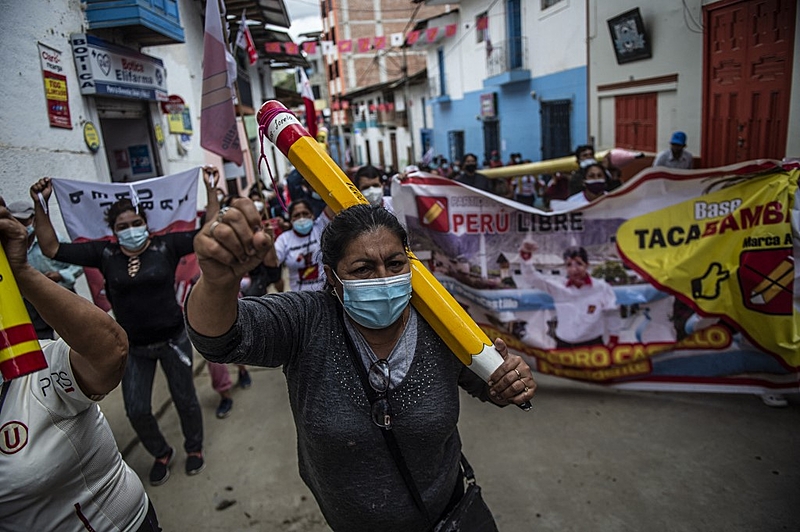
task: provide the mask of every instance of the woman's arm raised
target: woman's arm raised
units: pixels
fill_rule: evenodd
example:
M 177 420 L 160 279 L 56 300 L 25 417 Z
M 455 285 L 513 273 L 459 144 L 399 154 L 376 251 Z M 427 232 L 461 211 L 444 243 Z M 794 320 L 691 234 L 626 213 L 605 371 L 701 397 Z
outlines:
M 229 330 L 237 318 L 237 302 L 241 278 L 257 266 L 272 247 L 272 240 L 268 234 L 261 230 L 260 217 L 250 199 L 240 198 L 233 201 L 230 208 L 221 210 L 217 219 L 208 220 L 195 237 L 194 248 L 202 274 L 199 280 L 190 293 L 186 306 L 186 317 L 189 324 L 197 333 L 211 337 L 221 336 Z

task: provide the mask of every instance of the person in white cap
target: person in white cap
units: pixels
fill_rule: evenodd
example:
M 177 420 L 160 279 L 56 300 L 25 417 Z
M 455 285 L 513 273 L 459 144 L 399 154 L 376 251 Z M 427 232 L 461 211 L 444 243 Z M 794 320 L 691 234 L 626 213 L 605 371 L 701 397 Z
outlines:
M 685 149 L 687 137 L 685 132 L 677 131 L 672 134 L 670 142 L 670 148 L 660 152 L 654 160 L 652 167 L 665 167 L 677 169 L 691 169 L 693 166 L 693 157 L 691 153 Z

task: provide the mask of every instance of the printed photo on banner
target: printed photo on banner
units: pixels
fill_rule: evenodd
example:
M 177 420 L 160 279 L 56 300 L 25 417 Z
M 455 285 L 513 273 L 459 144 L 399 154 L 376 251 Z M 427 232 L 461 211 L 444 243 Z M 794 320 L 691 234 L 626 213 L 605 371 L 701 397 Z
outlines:
M 660 168 L 648 169 L 597 201 L 565 212 L 548 213 L 429 174 L 417 173 L 392 186 L 394 209 L 410 232 L 412 249 L 490 337 L 502 336 L 513 350 L 528 357 L 539 372 L 596 383 L 643 389 L 748 392 L 771 390 L 797 391 L 800 362 L 800 303 L 794 265 L 798 255 L 797 164 L 758 161 L 722 168 L 672 174 Z

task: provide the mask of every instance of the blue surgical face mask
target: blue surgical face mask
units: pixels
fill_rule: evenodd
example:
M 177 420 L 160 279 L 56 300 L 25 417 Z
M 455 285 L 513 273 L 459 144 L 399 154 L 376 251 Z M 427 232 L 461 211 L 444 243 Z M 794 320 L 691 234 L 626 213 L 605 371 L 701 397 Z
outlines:
M 35 230 L 33 225 L 29 225 L 27 226 L 26 227 L 26 232 L 27 236 L 31 236 L 34 232 L 34 230 Z
M 340 301 L 348 315 L 357 323 L 369 329 L 381 329 L 389 326 L 398 320 L 410 301 L 412 292 L 411 279 L 411 272 L 391 277 L 357 280 L 340 280 L 334 271 L 334 276 L 343 284 L 343 300 Z
M 292 226 L 295 231 L 299 234 L 304 236 L 309 234 L 313 228 L 314 224 L 313 220 L 309 218 L 300 218 L 292 222 Z
M 121 247 L 131 251 L 135 251 L 141 248 L 147 241 L 149 237 L 149 233 L 146 226 L 140 226 L 136 227 L 130 227 L 116 233 L 118 241 Z

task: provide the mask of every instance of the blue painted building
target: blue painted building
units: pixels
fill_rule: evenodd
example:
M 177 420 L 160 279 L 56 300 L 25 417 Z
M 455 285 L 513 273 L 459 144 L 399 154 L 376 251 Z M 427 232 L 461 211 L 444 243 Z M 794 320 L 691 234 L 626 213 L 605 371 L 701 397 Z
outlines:
M 520 0 L 500 0 L 487 9 L 486 3 L 476 0 L 461 0 L 458 10 L 418 23 L 417 28 L 424 32 L 434 27 L 451 28 L 450 35 L 432 43 L 424 43 L 428 48 L 429 98 L 426 102 L 433 118 L 430 129 L 420 132 L 421 153 L 425 153 L 428 144 L 432 144 L 434 153 L 443 155 L 450 160 L 459 159 L 466 153 L 475 153 L 480 161 L 487 160 L 495 150 L 505 165 L 514 152 L 533 161 L 569 155 L 577 145 L 588 142 L 586 43 L 586 19 L 583 4 L 561 0 L 542 2 L 524 2 Z

